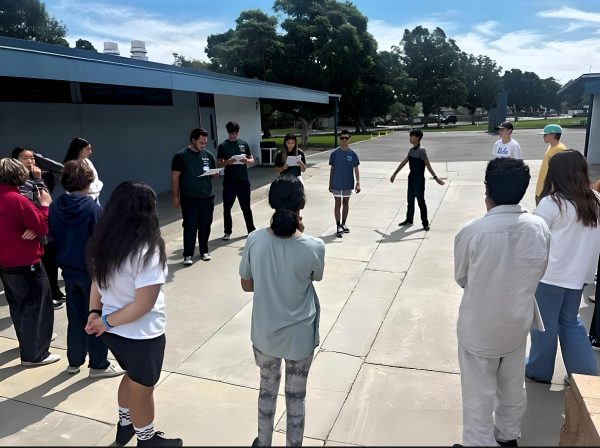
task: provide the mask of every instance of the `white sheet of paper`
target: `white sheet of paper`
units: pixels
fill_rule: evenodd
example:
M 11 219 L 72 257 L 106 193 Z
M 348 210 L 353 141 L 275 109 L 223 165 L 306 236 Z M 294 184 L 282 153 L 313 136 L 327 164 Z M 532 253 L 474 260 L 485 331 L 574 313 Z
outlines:
M 233 155 L 231 158 L 235 159 L 237 161 L 233 163 L 236 164 L 242 164 L 244 163 L 240 161 L 247 159 L 246 154 L 241 154 L 239 155 Z
M 286 164 L 289 166 L 298 166 L 298 162 L 301 160 L 301 156 L 288 156 L 286 159 Z
M 203 171 L 205 172 L 197 177 L 200 177 L 209 176 L 215 174 L 220 174 L 222 169 L 220 168 L 217 168 L 213 169 L 209 169 L 205 171 Z

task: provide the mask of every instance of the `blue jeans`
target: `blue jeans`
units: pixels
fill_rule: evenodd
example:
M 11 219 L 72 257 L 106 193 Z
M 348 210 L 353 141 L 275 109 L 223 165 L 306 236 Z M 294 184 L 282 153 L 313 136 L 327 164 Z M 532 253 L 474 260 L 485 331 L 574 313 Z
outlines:
M 105 369 L 111 364 L 107 359 L 108 349 L 102 340 L 94 335 L 88 335 L 85 331 L 85 327 L 87 323 L 89 306 L 89 297 L 91 285 L 91 281 L 89 277 L 85 272 L 81 273 L 74 273 L 63 269 L 63 278 L 65 283 L 66 297 L 66 308 L 68 321 L 67 334 L 67 356 L 70 366 L 79 367 L 84 364 L 87 352 L 89 355 L 89 367 L 96 369 Z
M 529 357 L 526 364 L 526 376 L 543 381 L 550 381 L 553 375 L 557 348 L 557 335 L 560 339 L 562 354 L 566 369 L 568 374 L 575 373 L 594 375 L 598 374 L 595 357 L 586 331 L 579 317 L 579 307 L 582 293 L 582 289 L 574 290 L 550 285 L 540 282 L 535 293 L 546 332 L 542 332 L 535 330 L 531 330 L 531 345 Z

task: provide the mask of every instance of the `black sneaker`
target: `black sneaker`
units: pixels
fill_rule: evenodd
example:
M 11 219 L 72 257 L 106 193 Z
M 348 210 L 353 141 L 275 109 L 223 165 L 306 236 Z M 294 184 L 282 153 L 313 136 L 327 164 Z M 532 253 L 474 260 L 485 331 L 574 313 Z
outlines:
M 590 342 L 593 349 L 593 350 L 598 351 L 600 351 L 600 342 L 597 338 L 590 336 L 589 335 Z
M 252 443 L 252 445 L 250 445 L 254 448 L 255 447 L 260 447 L 259 442 L 259 440 L 257 436 Z
M 159 431 L 158 431 L 149 439 L 143 440 L 137 439 L 137 447 L 179 447 L 183 446 L 183 442 L 181 438 L 168 439 L 163 437 L 164 433 Z
M 411 221 L 406 220 L 398 224 L 400 226 L 406 226 L 411 225 L 414 223 Z
M 117 431 L 115 444 L 118 446 L 123 446 L 127 444 L 131 440 L 135 434 L 135 430 L 132 423 L 125 425 L 121 425 L 119 422 L 117 425 Z
M 55 311 L 64 308 L 65 305 L 64 302 L 59 301 L 55 300 L 53 300 L 53 306 Z
M 337 237 L 341 237 L 340 238 L 343 236 L 344 230 L 342 226 L 340 225 L 337 226 L 337 232 L 336 230 Z
M 344 224 L 346 223 L 342 223 L 341 226 L 342 228 L 344 233 L 348 233 L 350 232 L 349 228 Z
M 502 441 L 496 440 L 496 442 L 501 446 L 518 447 L 517 439 L 513 439 L 511 440 L 506 441 Z
M 430 230 L 430 226 L 428 225 L 424 226 L 423 225 L 423 230 L 428 231 Z

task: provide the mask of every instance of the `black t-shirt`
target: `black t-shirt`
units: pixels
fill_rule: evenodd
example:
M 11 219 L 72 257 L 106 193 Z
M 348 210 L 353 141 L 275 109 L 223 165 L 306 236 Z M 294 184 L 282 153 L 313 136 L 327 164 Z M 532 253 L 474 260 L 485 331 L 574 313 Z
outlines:
M 217 159 L 229 160 L 234 155 L 246 154 L 248 158 L 252 156 L 248 143 L 241 139 L 235 141 L 226 140 L 220 144 L 219 144 L 217 152 Z M 225 165 L 224 174 L 224 181 L 233 180 L 243 180 L 248 181 L 247 166 L 244 164 Z
M 419 145 L 410 149 L 408 153 L 409 167 L 410 169 L 409 178 L 415 180 L 420 179 L 424 179 L 424 174 L 426 166 L 427 156 L 425 149 Z
M 301 171 L 300 167 L 296 165 L 297 166 L 288 166 L 288 168 L 280 173 L 281 174 L 289 173 L 297 176 L 301 176 Z M 276 156 L 274 164 L 277 167 L 282 167 L 285 165 L 283 161 L 283 151 L 279 151 Z M 302 150 L 298 149 L 298 154 L 301 158 L 302 163 L 306 164 L 305 156 Z M 294 155 L 288 151 L 288 152 L 288 156 Z
M 216 163 L 213 155 L 206 150 L 195 152 L 186 147 L 176 153 L 173 157 L 171 167 L 172 171 L 177 171 L 181 173 L 179 178 L 180 194 L 183 195 L 198 198 L 209 198 L 214 197 L 212 190 L 212 178 L 209 176 L 200 177 L 207 169 L 212 169 L 216 168 Z

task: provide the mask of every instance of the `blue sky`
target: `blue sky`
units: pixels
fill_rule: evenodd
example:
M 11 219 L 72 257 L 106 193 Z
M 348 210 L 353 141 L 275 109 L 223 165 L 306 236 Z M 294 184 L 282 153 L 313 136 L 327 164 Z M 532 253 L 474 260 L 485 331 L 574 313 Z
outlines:
M 369 30 L 378 42 L 379 50 L 388 50 L 401 40 L 404 29 L 422 25 L 430 29 L 439 26 L 465 51 L 477 55 L 488 55 L 506 70 L 516 68 L 535 72 L 543 78 L 552 76 L 564 83 L 588 71 L 600 72 L 600 1 L 594 0 L 354 0 L 354 4 L 369 18 Z M 47 10 L 67 25 L 69 42 L 73 45 L 78 38 L 89 39 L 101 52 L 104 40 L 118 42 L 122 56 L 129 56 L 130 40 L 145 40 L 149 59 L 157 62 L 172 63 L 174 52 L 193 58 L 207 60 L 204 51 L 207 35 L 228 31 L 242 10 L 259 8 L 272 15 L 273 0 L 245 0 L 223 1 L 192 0 L 45 0 Z

